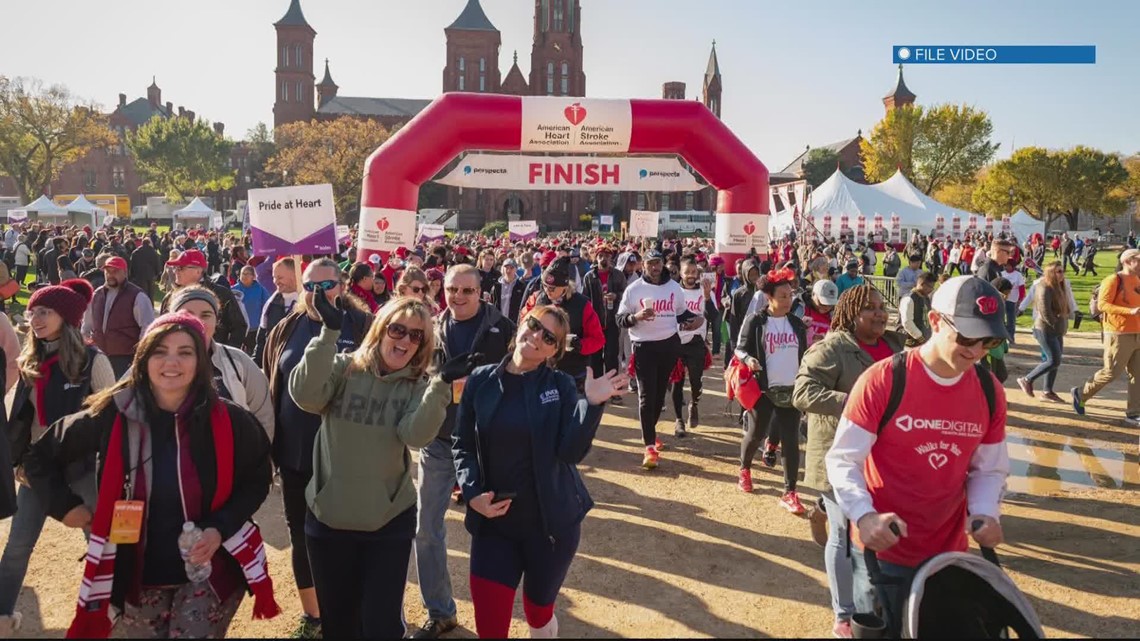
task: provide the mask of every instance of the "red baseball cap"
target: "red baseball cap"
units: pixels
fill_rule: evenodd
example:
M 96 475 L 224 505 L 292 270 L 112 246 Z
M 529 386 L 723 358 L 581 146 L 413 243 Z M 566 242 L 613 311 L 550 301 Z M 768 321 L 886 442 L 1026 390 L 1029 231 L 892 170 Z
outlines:
M 207 269 L 207 261 L 205 255 L 199 250 L 191 249 L 183 252 L 177 259 L 166 262 L 166 266 L 189 266 L 198 267 L 203 269 Z
M 121 256 L 113 256 L 108 258 L 104 264 L 104 268 L 120 269 L 118 270 L 128 271 L 128 264 Z

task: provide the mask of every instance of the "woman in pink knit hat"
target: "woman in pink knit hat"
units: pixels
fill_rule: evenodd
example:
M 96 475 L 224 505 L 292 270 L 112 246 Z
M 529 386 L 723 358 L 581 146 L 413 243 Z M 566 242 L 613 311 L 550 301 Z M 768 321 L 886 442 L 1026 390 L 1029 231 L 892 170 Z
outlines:
M 94 291 L 86 280 L 74 279 L 34 291 L 28 303 L 28 320 L 31 327 L 18 359 L 19 377 L 12 401 L 8 433 L 14 447 L 12 454 L 20 485 L 17 495 L 17 508 L 0 562 L 0 637 L 15 632 L 21 622 L 15 606 L 34 549 L 46 519 L 46 509 L 29 486 L 23 474 L 23 463 L 30 448 L 53 422 L 80 409 L 86 396 L 114 385 L 115 378 L 108 358 L 95 347 L 85 345 L 80 332 L 82 317 Z M 80 461 L 67 470 L 66 480 L 75 493 L 90 505 L 94 505 L 95 465 L 93 456 Z

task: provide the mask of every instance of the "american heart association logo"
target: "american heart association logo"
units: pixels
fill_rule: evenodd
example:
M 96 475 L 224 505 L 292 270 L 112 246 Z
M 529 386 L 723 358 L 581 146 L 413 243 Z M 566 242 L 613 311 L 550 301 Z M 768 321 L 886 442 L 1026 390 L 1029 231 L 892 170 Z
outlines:
M 386 217 L 377 221 L 377 226 L 380 231 L 385 231 L 389 228 L 390 224 Z
M 564 114 L 566 118 L 572 125 L 576 126 L 585 120 L 588 111 L 578 103 L 574 103 L 564 109 Z
M 932 468 L 936 470 L 940 469 L 948 463 L 948 457 L 946 454 L 938 452 L 934 452 L 928 455 L 928 461 Z
M 745 234 L 750 236 L 754 234 L 756 230 L 756 226 L 751 220 L 744 225 L 743 230 Z

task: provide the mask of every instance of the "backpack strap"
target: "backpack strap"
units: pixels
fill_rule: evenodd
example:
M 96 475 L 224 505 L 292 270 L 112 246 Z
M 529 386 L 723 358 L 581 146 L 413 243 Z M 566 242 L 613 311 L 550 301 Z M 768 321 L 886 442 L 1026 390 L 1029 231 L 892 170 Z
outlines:
M 996 395 L 993 374 L 985 367 L 979 363 L 974 366 L 986 400 L 989 413 L 989 418 L 991 423 L 996 412 Z
M 906 364 L 907 352 L 903 351 L 893 355 L 890 364 L 892 384 L 887 406 L 880 420 L 876 434 L 880 435 L 901 404 L 906 384 Z

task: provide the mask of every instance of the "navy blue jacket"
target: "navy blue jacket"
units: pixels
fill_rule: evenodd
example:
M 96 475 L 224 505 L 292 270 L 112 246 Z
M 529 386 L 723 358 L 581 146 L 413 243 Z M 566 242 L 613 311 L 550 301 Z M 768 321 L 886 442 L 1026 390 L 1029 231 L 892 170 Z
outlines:
M 568 375 L 543 365 L 532 381 L 528 376 L 525 390 L 527 422 L 532 426 L 532 453 L 538 499 L 546 536 L 553 540 L 582 521 L 593 503 L 576 468 L 589 452 L 604 412 L 604 405 L 588 405 L 586 400 L 579 401 L 574 380 Z M 502 372 L 509 357 L 497 365 L 487 365 L 476 369 L 467 380 L 460 402 L 452 436 L 454 461 L 459 485 L 467 502 L 490 489 L 484 486 L 478 431 L 492 421 L 503 395 Z M 486 519 L 475 510 L 468 509 L 465 520 L 467 531 L 475 534 Z

